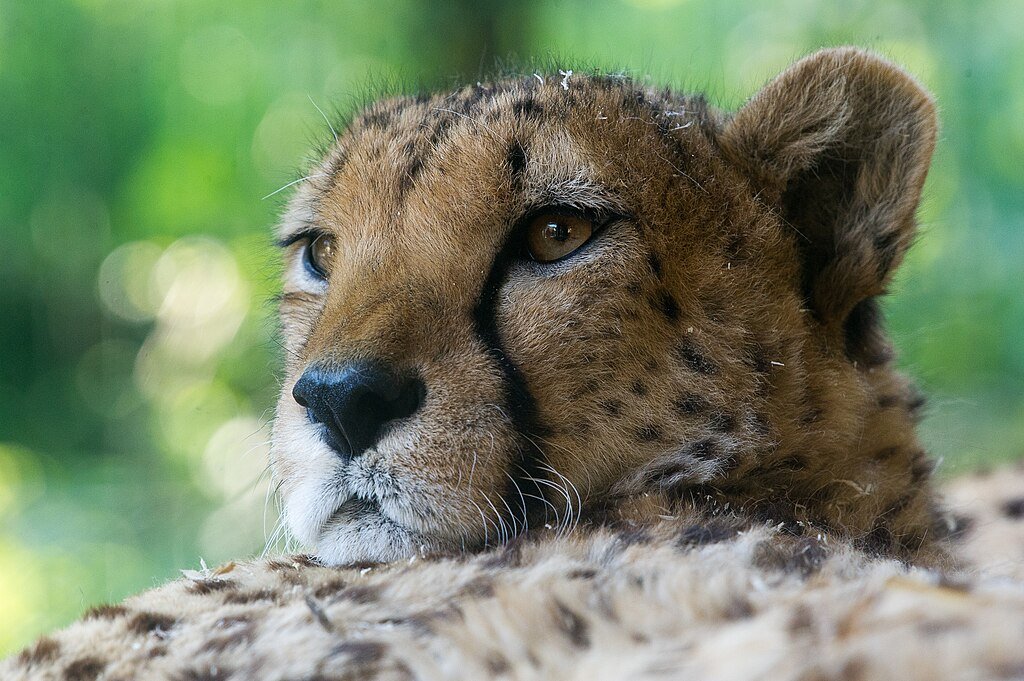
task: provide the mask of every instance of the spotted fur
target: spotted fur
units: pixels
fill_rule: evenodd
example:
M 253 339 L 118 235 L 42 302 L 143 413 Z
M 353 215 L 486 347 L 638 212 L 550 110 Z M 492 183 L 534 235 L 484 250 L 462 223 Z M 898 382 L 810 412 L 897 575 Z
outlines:
M 670 516 L 667 508 L 648 507 L 639 522 L 619 514 L 613 523 L 583 525 L 570 534 L 544 529 L 480 552 L 445 555 L 426 553 L 393 563 L 361 562 L 330 568 L 305 555 L 226 565 L 195 574 L 113 605 L 93 607 L 71 627 L 44 637 L 0 664 L 3 681 L 325 679 L 660 679 L 664 678 L 889 680 L 1015 679 L 1024 669 L 1024 519 L 1017 511 L 1024 485 L 1024 467 L 956 480 L 945 490 L 957 520 L 955 545 L 964 571 L 917 569 L 891 559 L 874 558 L 827 533 L 795 536 L 782 525 L 752 519 L 749 514 L 688 502 Z

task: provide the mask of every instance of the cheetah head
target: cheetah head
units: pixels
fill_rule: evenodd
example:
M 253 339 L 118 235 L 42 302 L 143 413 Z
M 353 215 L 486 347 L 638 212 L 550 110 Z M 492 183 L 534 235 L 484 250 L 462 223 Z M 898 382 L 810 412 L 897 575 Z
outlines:
M 932 100 L 908 75 L 878 57 L 852 49 L 822 51 L 795 64 L 732 115 L 712 110 L 703 99 L 649 89 L 621 76 L 535 75 L 429 96 L 386 100 L 367 109 L 337 138 L 299 186 L 279 227 L 286 268 L 280 309 L 287 364 L 273 431 L 272 461 L 288 528 L 328 563 L 396 559 L 420 552 L 471 549 L 502 541 L 536 525 L 568 527 L 588 508 L 644 492 L 677 499 L 693 488 L 731 496 L 752 507 L 769 502 L 804 518 L 870 535 L 883 518 L 890 545 L 928 504 L 917 498 L 928 469 L 913 436 L 913 393 L 894 371 L 876 302 L 914 234 L 914 214 L 935 140 Z

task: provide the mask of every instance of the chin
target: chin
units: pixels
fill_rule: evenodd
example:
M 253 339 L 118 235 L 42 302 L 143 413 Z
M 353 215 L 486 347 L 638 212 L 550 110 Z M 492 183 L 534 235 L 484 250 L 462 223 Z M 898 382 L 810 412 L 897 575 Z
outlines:
M 335 566 L 361 562 L 390 562 L 430 553 L 453 551 L 458 548 L 450 543 L 409 530 L 384 515 L 375 503 L 359 500 L 350 500 L 341 506 L 323 526 L 319 536 L 314 543 L 314 553 L 318 560 L 327 565 Z

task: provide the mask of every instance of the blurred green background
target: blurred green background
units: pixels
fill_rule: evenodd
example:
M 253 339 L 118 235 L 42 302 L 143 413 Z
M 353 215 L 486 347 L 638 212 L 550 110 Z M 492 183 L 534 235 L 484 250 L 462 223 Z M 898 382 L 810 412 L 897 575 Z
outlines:
M 907 66 L 937 95 L 944 127 L 921 215 L 923 235 L 902 271 L 888 308 L 904 365 L 933 396 L 924 435 L 948 475 L 1024 454 L 1024 196 L 1020 179 L 1024 152 L 1024 3 L 1008 0 L 948 4 L 920 1 L 730 3 L 719 0 L 459 1 L 447 3 L 335 1 L 277 4 L 237 0 L 0 0 L 0 656 L 74 617 L 87 605 L 118 599 L 194 567 L 260 552 L 277 525 L 264 471 L 278 352 L 270 298 L 278 285 L 268 231 L 288 192 L 260 200 L 294 178 L 326 127 L 315 105 L 345 113 L 389 82 L 442 86 L 476 78 L 499 57 L 552 57 L 555 64 L 586 63 L 689 89 L 702 89 L 719 105 L 735 106 L 787 63 L 818 46 L 848 43 L 871 47 Z

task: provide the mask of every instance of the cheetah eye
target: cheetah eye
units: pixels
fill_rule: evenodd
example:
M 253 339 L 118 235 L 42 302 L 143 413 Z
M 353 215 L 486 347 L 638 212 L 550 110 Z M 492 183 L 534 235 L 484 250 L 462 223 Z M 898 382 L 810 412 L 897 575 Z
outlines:
M 525 238 L 528 254 L 534 260 L 541 263 L 547 263 L 559 260 L 576 251 L 590 239 L 595 229 L 593 221 L 576 215 L 554 212 L 540 214 L 531 219 L 527 226 Z
M 336 254 L 336 248 L 334 238 L 326 234 L 320 234 L 314 238 L 305 246 L 303 257 L 307 267 L 317 278 L 326 279 L 330 271 L 330 266 Z

